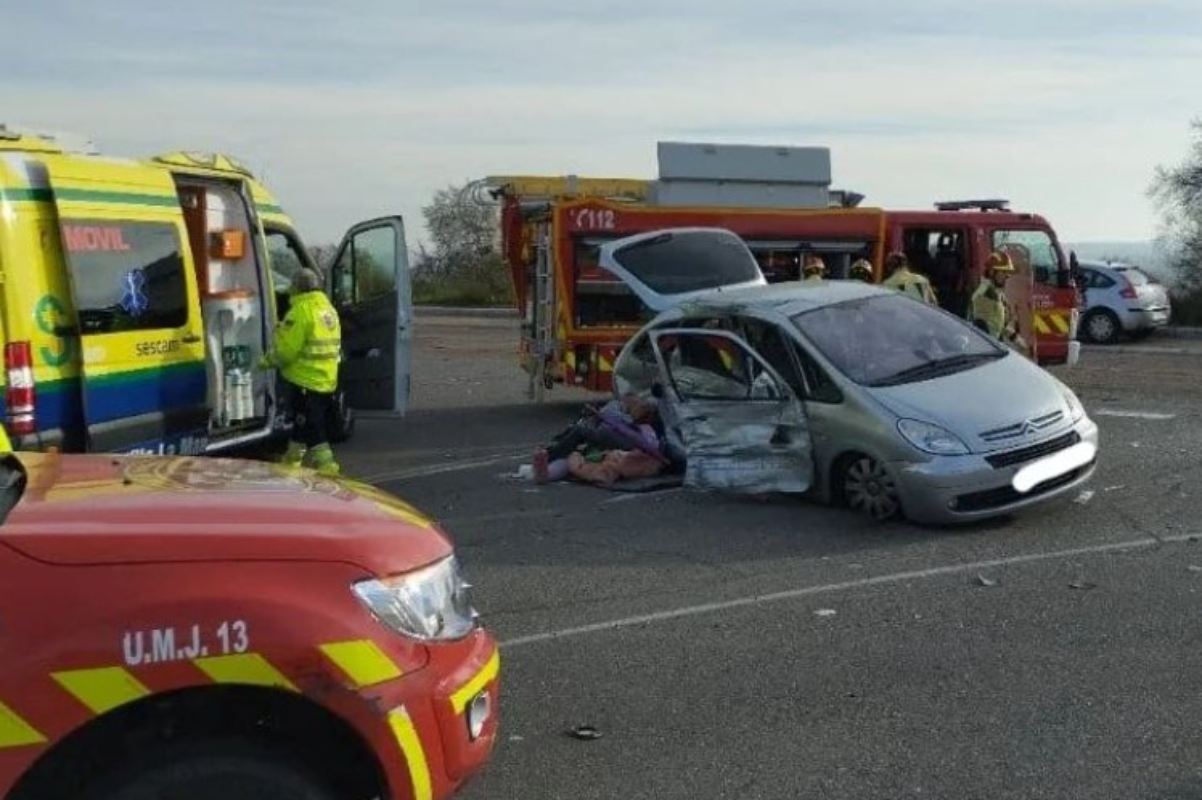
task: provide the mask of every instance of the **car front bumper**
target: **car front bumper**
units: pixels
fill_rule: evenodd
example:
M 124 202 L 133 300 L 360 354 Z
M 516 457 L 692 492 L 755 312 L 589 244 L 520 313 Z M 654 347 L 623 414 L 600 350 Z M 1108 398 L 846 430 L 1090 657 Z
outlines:
M 925 462 L 895 462 L 890 465 L 906 517 L 915 522 L 937 524 L 950 524 L 975 521 L 1012 513 L 1068 494 L 1090 479 L 1095 469 L 1096 460 L 1037 485 L 1027 493 L 1019 493 L 1012 485 L 1015 474 L 1038 459 L 995 468 L 982 453 L 963 456 L 937 457 Z M 1098 446 L 1098 427 L 1086 415 L 1072 427 L 1080 441 Z M 1070 431 L 1060 431 L 1054 438 L 1065 436 Z

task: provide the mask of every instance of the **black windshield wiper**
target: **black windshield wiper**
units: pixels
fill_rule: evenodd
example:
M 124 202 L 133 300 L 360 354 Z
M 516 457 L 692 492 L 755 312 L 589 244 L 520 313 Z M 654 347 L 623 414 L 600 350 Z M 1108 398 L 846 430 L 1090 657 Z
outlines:
M 880 387 L 900 384 L 951 373 L 985 361 L 990 361 L 1004 356 L 1005 352 L 965 354 L 938 359 L 914 366 L 900 371 L 890 376 L 870 383 L 869 386 Z

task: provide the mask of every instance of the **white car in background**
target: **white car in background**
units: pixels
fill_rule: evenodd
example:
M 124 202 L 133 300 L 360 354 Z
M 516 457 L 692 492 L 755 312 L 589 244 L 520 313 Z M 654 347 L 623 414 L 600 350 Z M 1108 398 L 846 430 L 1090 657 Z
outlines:
M 1080 327 L 1081 338 L 1100 345 L 1114 343 L 1124 334 L 1137 336 L 1146 335 L 1168 324 L 1171 313 L 1170 301 L 1166 287 L 1135 266 L 1118 262 L 1080 261 L 1081 285 L 1085 299 L 1085 309 Z

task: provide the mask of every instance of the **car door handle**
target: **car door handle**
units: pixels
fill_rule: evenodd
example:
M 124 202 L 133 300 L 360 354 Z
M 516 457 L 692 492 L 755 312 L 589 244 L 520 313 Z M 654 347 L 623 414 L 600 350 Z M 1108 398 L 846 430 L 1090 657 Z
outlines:
M 201 336 L 194 334 L 188 334 L 181 337 L 181 341 L 186 344 L 193 344 L 201 342 Z

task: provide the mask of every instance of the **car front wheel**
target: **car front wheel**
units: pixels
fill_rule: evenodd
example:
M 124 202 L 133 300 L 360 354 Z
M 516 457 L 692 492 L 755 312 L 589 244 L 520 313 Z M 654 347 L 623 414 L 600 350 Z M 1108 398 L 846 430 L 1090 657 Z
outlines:
M 846 505 L 853 510 L 866 514 L 876 520 L 881 521 L 892 519 L 900 514 L 901 506 L 896 484 L 884 465 L 875 459 L 865 455 L 855 455 L 847 459 L 841 472 L 839 487 L 841 497 Z

